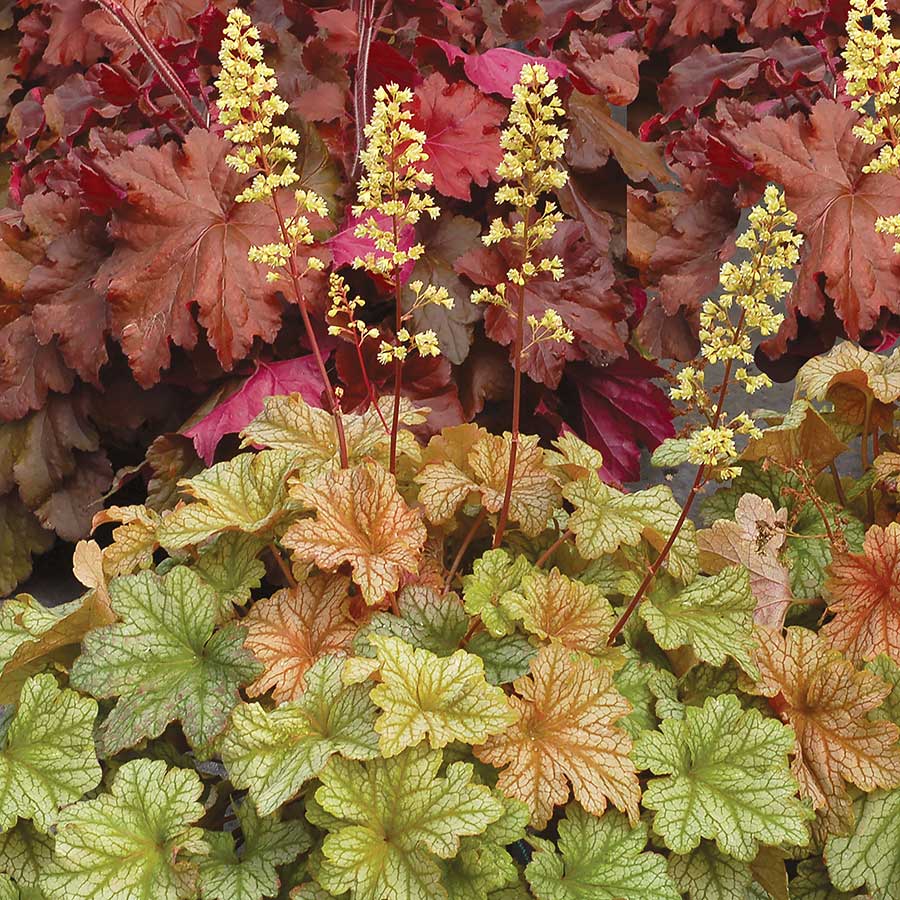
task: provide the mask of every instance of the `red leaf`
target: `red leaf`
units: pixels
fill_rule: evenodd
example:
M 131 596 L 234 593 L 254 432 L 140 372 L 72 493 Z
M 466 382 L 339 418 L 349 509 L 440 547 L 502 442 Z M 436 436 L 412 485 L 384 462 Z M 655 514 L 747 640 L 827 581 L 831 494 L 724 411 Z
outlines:
M 192 439 L 196 452 L 208 465 L 212 464 L 216 448 L 223 436 L 239 432 L 263 410 L 265 397 L 300 393 L 308 404 L 321 407 L 322 381 L 314 357 L 308 355 L 300 358 L 271 363 L 259 362 L 256 371 L 250 375 L 238 390 L 183 433 Z
M 653 451 L 664 439 L 675 436 L 671 405 L 666 394 L 650 380 L 665 373 L 655 365 L 632 352 L 627 359 L 618 360 L 608 367 L 600 368 L 579 364 L 570 367 L 569 371 L 580 399 L 584 439 L 602 452 L 604 463 L 601 476 L 622 483 L 640 478 L 640 446 Z
M 355 231 L 357 225 L 373 217 L 381 228 L 387 228 L 390 224 L 390 218 L 377 212 L 367 212 L 361 217 L 355 217 L 348 211 L 345 227 L 329 239 L 328 244 L 331 251 L 335 269 L 352 264 L 355 258 L 364 257 L 370 252 L 375 254 L 376 258 L 386 258 L 389 253 L 375 249 L 374 241 L 370 238 L 361 238 L 356 236 Z M 401 250 L 408 250 L 415 241 L 415 228 L 410 225 L 405 225 L 400 234 L 399 246 Z M 415 263 L 409 261 L 400 271 L 401 284 L 407 283 L 411 276 Z
M 494 48 L 482 53 L 467 54 L 457 47 L 444 41 L 430 38 L 420 38 L 420 42 L 435 45 L 441 49 L 450 63 L 462 61 L 465 73 L 469 80 L 483 91 L 490 93 L 498 93 L 507 98 L 512 98 L 512 88 L 519 80 L 522 66 L 527 63 L 545 65 L 551 78 L 564 78 L 568 76 L 568 69 L 563 63 L 551 58 L 537 57 L 506 48 Z
M 484 187 L 494 175 L 502 156 L 499 140 L 499 127 L 505 118 L 506 110 L 503 105 L 482 95 L 464 81 L 449 85 L 440 73 L 434 73 L 416 89 L 414 125 L 426 134 L 425 150 L 429 157 L 423 168 L 434 176 L 434 188 L 442 194 L 464 200 L 471 200 L 471 182 Z
M 566 362 L 583 358 L 588 351 L 605 353 L 612 357 L 625 354 L 623 338 L 627 335 L 626 312 L 620 299 L 612 290 L 614 274 L 604 248 L 584 239 L 584 225 L 569 219 L 559 225 L 555 236 L 541 248 L 541 255 L 559 255 L 564 263 L 565 275 L 561 282 L 555 282 L 547 275 L 530 281 L 525 292 L 525 314 L 540 318 L 549 307 L 555 309 L 575 335 L 575 343 L 543 342 L 525 356 L 523 369 L 532 379 L 555 389 L 559 384 Z M 505 280 L 507 269 L 518 264 L 517 249 L 505 240 L 496 248 L 477 247 L 459 259 L 455 266 L 456 270 L 477 284 L 493 286 Z M 485 312 L 485 331 L 491 339 L 506 346 L 512 345 L 515 338 L 515 322 L 508 310 L 491 305 Z
M 740 150 L 755 159 L 757 173 L 784 186 L 787 205 L 798 215 L 798 229 L 805 237 L 795 288 L 789 299 L 790 307 L 803 315 L 818 320 L 826 313 L 820 286 L 820 276 L 824 276 L 824 291 L 831 299 L 848 336 L 854 340 L 877 323 L 881 308 L 900 313 L 900 259 L 892 252 L 893 237 L 876 233 L 874 226 L 876 217 L 894 215 L 900 207 L 900 181 L 895 174 L 863 174 L 862 167 L 872 159 L 876 149 L 863 143 L 851 132 L 860 116 L 836 101 L 819 100 L 808 119 L 800 113 L 787 120 L 769 118 L 747 127 L 735 139 Z
M 107 162 L 107 170 L 127 187 L 129 203 L 114 214 L 111 231 L 121 241 L 109 261 L 100 269 L 95 284 L 108 290 L 112 332 L 121 342 L 137 381 L 144 387 L 154 384 L 170 361 L 169 343 L 190 349 L 197 343 L 198 331 L 190 306 L 197 303 L 199 319 L 225 370 L 244 357 L 257 336 L 270 343 L 277 334 L 281 318 L 281 304 L 261 267 L 247 261 L 249 245 L 273 241 L 277 234 L 276 219 L 267 204 L 235 204 L 234 198 L 245 179 L 225 165 L 229 144 L 208 132 L 193 130 L 181 151 L 171 142 L 158 149 L 139 147 Z M 306 289 L 311 291 L 320 281 L 310 279 Z

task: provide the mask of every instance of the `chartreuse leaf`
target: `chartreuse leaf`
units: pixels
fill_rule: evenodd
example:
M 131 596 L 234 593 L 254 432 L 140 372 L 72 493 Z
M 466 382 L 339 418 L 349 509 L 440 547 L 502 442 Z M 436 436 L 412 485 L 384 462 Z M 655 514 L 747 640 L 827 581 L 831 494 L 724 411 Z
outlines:
M 46 668 L 58 657 L 72 653 L 73 646 L 80 644 L 85 634 L 92 629 L 108 624 L 115 620 L 106 596 L 97 591 L 90 591 L 81 598 L 54 608 L 45 607 L 31 596 L 23 594 L 3 601 L 0 607 L 0 703 L 13 703 L 17 701 L 22 686 L 29 677 Z
M 660 585 L 640 607 L 640 613 L 660 647 L 670 650 L 686 645 L 690 646 L 701 660 L 721 667 L 729 655 L 750 675 L 758 673 L 751 654 L 758 644 L 753 634 L 753 615 L 756 603 L 751 591 L 748 570 L 741 566 L 732 566 L 713 576 L 699 576 L 686 587 L 674 594 L 666 584 Z
M 170 769 L 160 760 L 139 759 L 124 763 L 116 774 L 110 792 L 69 807 L 60 816 L 57 829 L 54 862 L 39 883 L 49 900 L 178 900 L 195 896 L 198 868 L 193 858 L 208 851 L 202 829 L 193 826 L 205 811 L 200 801 L 202 783 L 195 772 L 182 769 Z
M 232 835 L 219 832 L 206 832 L 205 836 L 210 846 L 210 855 L 200 859 L 200 892 L 203 900 L 257 900 L 277 895 L 280 885 L 276 867 L 292 863 L 300 853 L 310 848 L 310 837 L 305 822 L 299 820 L 279 821 L 278 815 L 260 818 L 250 803 L 244 803 L 237 813 L 243 840 L 239 849 Z
M 900 667 L 886 654 L 882 654 L 866 665 L 866 669 L 872 672 L 890 687 L 889 693 L 883 700 L 880 708 L 870 714 L 871 718 L 886 719 L 900 726 Z
M 330 757 L 338 753 L 354 759 L 370 759 L 377 754 L 377 735 L 372 729 L 377 711 L 368 696 L 369 687 L 365 685 L 344 686 L 341 681 L 342 659 L 329 656 L 318 660 L 306 673 L 307 688 L 297 701 L 268 711 L 258 704 L 244 704 L 234 709 L 230 728 L 223 741 L 222 757 L 231 779 L 238 788 L 247 789 L 260 815 L 267 815 L 297 794 L 306 782 L 320 773 Z
M 873 900 L 897 900 L 900 896 L 900 788 L 889 792 L 879 790 L 862 796 L 857 803 L 855 825 L 851 835 L 844 837 L 832 837 L 826 844 L 825 856 L 832 883 L 841 890 L 850 891 L 865 887 Z
M 430 900 L 448 896 L 441 884 L 440 860 L 453 858 L 459 850 L 461 838 L 484 833 L 489 825 L 502 817 L 506 807 L 487 787 L 473 783 L 473 766 L 465 763 L 449 764 L 443 776 L 438 776 L 443 754 L 417 746 L 389 759 L 378 759 L 362 765 L 336 756 L 319 776 L 322 783 L 314 797 L 330 818 L 317 880 L 335 896 L 349 890 L 352 900 Z
M 161 521 L 157 534 L 159 542 L 168 549 L 177 549 L 204 541 L 215 533 L 226 531 L 238 531 L 250 534 L 268 534 L 285 513 L 286 477 L 293 465 L 292 453 L 282 450 L 268 450 L 257 453 L 243 453 L 228 461 L 219 463 L 180 483 L 181 488 L 197 501 L 175 509 Z
M 18 818 L 31 819 L 40 830 L 46 831 L 55 820 L 58 809 L 79 799 L 100 782 L 101 774 L 94 745 L 93 730 L 98 708 L 94 700 L 79 696 L 75 691 L 60 689 L 52 675 L 42 674 L 29 679 L 23 686 L 17 710 L 11 718 L 0 721 L 0 832 L 13 828 Z
M 322 569 L 332 571 L 347 562 L 351 565 L 353 581 L 359 586 L 364 599 L 370 606 L 381 602 L 387 594 L 398 589 L 401 575 L 418 573 L 421 554 L 427 535 L 418 510 L 411 509 L 398 492 L 395 477 L 380 466 L 369 463 L 325 475 L 314 485 L 294 485 L 291 495 L 305 506 L 316 510 L 316 517 L 299 520 L 291 525 L 282 538 L 283 545 L 293 550 L 295 560 L 313 562 Z
M 92 631 L 85 637 L 84 650 L 71 671 L 72 685 L 97 697 L 119 697 L 102 728 L 103 749 L 111 754 L 149 737 L 159 736 L 169 723 L 179 719 L 190 743 L 196 748 L 208 744 L 224 727 L 229 713 L 239 699 L 238 688 L 256 678 L 262 668 L 242 645 L 247 632 L 235 622 L 215 629 L 221 605 L 214 589 L 192 570 L 177 565 L 162 578 L 149 571 L 122 577 L 109 584 L 112 606 L 122 622 Z
M 799 862 L 796 876 L 790 881 L 790 900 L 850 900 L 854 897 L 858 897 L 857 892 L 849 893 L 838 890 L 833 886 L 822 858 L 817 857 Z
M 440 591 L 423 585 L 410 585 L 401 589 L 396 598 L 400 616 L 385 612 L 375 613 L 367 625 L 360 629 L 353 644 L 357 654 L 372 656 L 376 653 L 367 636 L 374 633 L 390 635 L 400 638 L 412 646 L 430 651 L 441 658 L 457 652 L 471 622 L 458 596 L 453 593 L 442 595 Z M 505 684 L 526 673 L 536 650 L 524 635 L 516 633 L 496 639 L 486 631 L 479 631 L 469 639 L 465 649 L 483 660 L 486 680 L 490 684 Z
M 258 537 L 237 532 L 226 532 L 218 537 L 211 545 L 202 549 L 192 567 L 216 592 L 221 610 L 221 617 L 224 621 L 234 615 L 233 605 L 243 606 L 250 598 L 252 590 L 259 587 L 265 574 L 265 565 L 257 558 L 265 545 Z
M 693 851 L 683 855 L 673 854 L 669 857 L 669 871 L 679 890 L 692 900 L 745 900 L 753 876 L 748 862 L 735 859 L 719 850 L 715 843 L 703 840 Z
M 514 620 L 506 611 L 501 601 L 507 593 L 518 590 L 523 579 L 533 568 L 526 558 L 521 555 L 513 559 L 505 549 L 488 550 L 482 557 L 474 562 L 472 573 L 463 577 L 463 586 L 465 610 L 471 615 L 479 615 L 491 636 L 498 637 L 513 633 L 515 626 Z
M 15 884 L 17 892 L 12 895 L 16 900 L 43 900 L 44 896 L 39 890 L 39 879 L 51 864 L 53 853 L 53 837 L 37 831 L 32 823 L 26 820 L 20 820 L 14 828 L 0 835 L 0 872 L 5 873 Z
M 684 854 L 697 847 L 702 837 L 714 839 L 721 851 L 741 860 L 752 860 L 760 843 L 805 845 L 808 839 L 805 822 L 813 816 L 810 810 L 795 797 L 798 787 L 788 768 L 787 754 L 794 748 L 794 738 L 791 729 L 755 710 L 743 710 L 737 697 L 730 694 L 707 699 L 702 708 L 684 707 L 684 718 L 663 720 L 658 731 L 644 733 L 636 743 L 632 755 L 637 766 L 661 777 L 649 779 L 642 801 L 644 807 L 655 811 L 653 828 L 671 850 Z
M 371 634 L 368 639 L 375 648 L 380 667 L 381 682 L 371 690 L 371 699 L 382 710 L 373 726 L 380 737 L 379 746 L 383 756 L 391 757 L 427 738 L 432 748 L 441 749 L 453 740 L 471 744 L 483 743 L 488 736 L 502 732 L 520 717 L 510 706 L 502 689 L 486 683 L 482 659 L 464 650 L 458 650 L 448 657 L 439 657 L 427 650 L 415 648 L 399 638 L 381 634 Z
M 567 524 L 574 533 L 578 551 L 589 560 L 617 551 L 623 545 L 636 546 L 645 538 L 656 550 L 661 550 L 675 527 L 681 514 L 681 508 L 667 486 L 659 485 L 629 494 L 618 491 L 602 482 L 598 475 L 592 473 L 588 478 L 573 482 L 564 487 L 564 497 L 576 507 Z M 669 553 L 667 564 L 670 573 L 684 582 L 690 581 L 698 572 L 698 554 L 694 528 L 689 519 L 684 523 Z
M 533 662 L 530 674 L 516 680 L 509 702 L 522 717 L 515 724 L 475 748 L 477 758 L 500 769 L 497 788 L 529 805 L 532 826 L 543 828 L 551 818 L 555 807 L 569 800 L 571 784 L 576 799 L 591 813 L 602 815 L 608 800 L 635 820 L 638 816 L 639 783 L 629 755 L 632 741 L 618 723 L 632 708 L 613 686 L 609 670 L 556 644 L 542 648 Z
M 457 650 L 469 626 L 469 619 L 457 594 L 449 593 L 444 595 L 439 591 L 424 585 L 412 585 L 402 588 L 396 596 L 399 616 L 384 612 L 375 613 L 365 627 L 359 630 L 357 638 L 354 643 L 357 652 L 363 655 L 374 655 L 374 650 L 367 639 L 370 634 L 383 634 L 397 637 L 414 647 L 423 649 L 441 657 L 449 656 Z
M 665 859 L 658 854 L 644 851 L 647 841 L 647 826 L 640 824 L 632 829 L 625 816 L 611 810 L 599 818 L 590 815 L 574 803 L 567 807 L 566 818 L 559 823 L 559 854 L 548 848 L 540 850 L 526 868 L 526 876 L 538 900 L 638 900 L 680 900 L 681 896 L 667 871 Z
M 522 803 L 508 798 L 495 791 L 493 796 L 503 804 L 504 812 L 501 818 L 487 826 L 484 832 L 476 836 L 461 838 L 459 852 L 452 858 L 441 862 L 442 875 L 441 882 L 450 900 L 495 900 L 493 892 L 516 884 L 519 880 L 519 871 L 509 853 L 505 848 L 523 838 L 529 818 L 528 808 Z

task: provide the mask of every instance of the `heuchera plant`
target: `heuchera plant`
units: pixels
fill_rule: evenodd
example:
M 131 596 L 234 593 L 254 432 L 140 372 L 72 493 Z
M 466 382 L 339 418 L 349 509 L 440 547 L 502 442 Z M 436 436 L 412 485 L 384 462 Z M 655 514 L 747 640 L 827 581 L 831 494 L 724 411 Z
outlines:
M 0 609 L 0 898 L 14 900 L 326 900 L 622 900 L 900 897 L 900 438 L 896 430 L 900 359 L 844 341 L 801 367 L 790 409 L 726 416 L 725 395 L 736 382 L 751 394 L 769 380 L 752 370 L 754 337 L 774 334 L 806 245 L 785 190 L 768 184 L 736 243 L 743 257 L 720 267 L 720 292 L 700 305 L 701 359 L 679 370 L 671 394 L 689 417 L 682 433 L 659 444 L 655 464 L 697 466 L 695 484 L 681 505 L 666 485 L 627 493 L 601 479 L 603 454 L 569 431 L 545 445 L 519 428 L 521 382 L 536 357 L 569 347 L 575 331 L 553 305 L 538 309 L 531 285 L 542 272 L 565 284 L 567 263 L 551 249 L 566 222 L 551 196 L 562 189 L 563 105 L 547 65 L 521 64 L 497 168 L 498 200 L 515 211 L 495 218 L 482 239 L 509 264 L 475 293 L 513 330 L 514 398 L 511 430 L 497 435 L 476 424 L 451 424 L 420 440 L 429 411 L 402 390 L 413 360 L 433 358 L 438 341 L 421 314 L 452 299 L 438 280 L 405 282 L 402 271 L 428 257 L 428 244 L 403 234 L 423 213 L 436 218 L 426 144 L 408 116 L 409 93 L 395 83 L 378 88 L 365 140 L 353 238 L 372 243 L 353 263 L 384 280 L 395 297 L 394 327 L 361 319 L 367 302 L 336 274 L 321 318 L 361 367 L 372 347 L 393 372 L 394 388 L 384 395 L 365 380 L 359 406 L 346 411 L 325 361 L 304 282 L 327 263 L 311 223 L 326 210 L 320 195 L 297 186 L 304 136 L 279 121 L 285 109 L 248 14 L 232 9 L 224 30 L 217 100 L 230 144 L 221 178 L 242 174 L 247 221 L 272 213 L 242 252 L 292 292 L 308 332 L 318 390 L 276 392 L 285 377 L 272 366 L 262 409 L 241 429 L 241 451 L 180 481 L 176 503 L 108 507 L 94 525 L 115 525 L 105 546 L 82 540 L 73 559 L 85 596 L 52 610 L 21 594 Z M 887 128 L 874 123 L 864 133 L 888 169 Z M 725 360 L 722 380 L 709 386 L 707 364 Z M 850 480 L 839 473 L 855 457 L 862 474 Z M 689 515 L 700 493 L 702 528 Z M 889 39 L 877 14 L 872 32 Z

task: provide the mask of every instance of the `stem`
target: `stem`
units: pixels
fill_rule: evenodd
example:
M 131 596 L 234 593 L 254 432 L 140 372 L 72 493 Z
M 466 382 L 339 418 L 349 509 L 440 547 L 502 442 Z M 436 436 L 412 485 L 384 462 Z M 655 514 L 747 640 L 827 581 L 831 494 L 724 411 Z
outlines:
M 209 129 L 209 109 L 207 108 L 205 121 L 196 108 L 183 82 L 172 67 L 146 35 L 140 25 L 129 10 L 125 8 L 119 0 L 97 0 L 98 4 L 121 25 L 136 43 L 149 64 L 163 83 L 167 85 L 193 122 L 200 128 Z
M 871 420 L 873 404 L 873 399 L 870 394 L 866 400 L 866 407 L 861 440 L 861 463 L 864 474 L 869 467 L 869 450 L 868 443 L 871 424 Z M 867 512 L 870 522 L 874 522 L 875 515 L 874 495 L 871 486 L 866 488 Z
M 667 558 L 687 518 L 696 496 L 705 484 L 706 464 L 699 466 L 693 485 L 674 528 L 658 557 L 648 569 L 644 579 L 612 630 L 608 639 L 608 645 L 612 645 L 639 604 L 663 563 Z M 724 409 L 724 403 L 733 366 L 733 360 L 729 359 L 726 364 L 715 413 L 713 418 L 712 427 L 717 428 Z M 743 311 L 735 329 L 735 340 L 739 339 L 744 324 L 745 316 Z
M 492 545 L 494 549 L 499 548 L 507 525 L 515 476 L 519 439 L 521 405 L 522 351 L 524 341 L 525 307 L 525 284 L 520 284 L 517 296 L 516 319 L 516 329 L 514 349 L 514 384 L 510 451 L 504 497 Z M 528 261 L 529 255 L 528 213 L 526 209 L 523 220 L 523 264 Z
M 706 465 L 700 465 L 693 485 L 676 524 L 661 552 L 653 564 L 649 566 L 641 584 L 610 633 L 607 644 L 612 645 L 641 601 L 644 595 L 670 551 L 687 518 L 695 498 L 705 483 Z
M 295 256 L 292 252 L 288 258 L 288 269 L 295 298 L 300 311 L 306 334 L 312 349 L 335 424 L 338 441 L 341 468 L 347 468 L 349 464 L 349 457 L 345 432 L 340 408 L 329 378 L 322 353 L 309 316 L 307 304 L 300 285 L 300 275 L 297 269 Z M 292 243 L 276 192 L 271 195 L 272 206 L 277 218 L 282 242 L 291 248 Z M 267 176 L 272 172 L 269 163 L 265 146 L 258 137 L 256 144 L 259 150 L 260 167 Z
M 450 569 L 444 583 L 444 594 L 448 593 L 454 577 L 460 566 L 465 553 L 485 519 L 487 515 L 487 511 L 483 508 L 474 520 L 469 530 L 465 536 L 455 556 Z
M 402 381 L 403 360 L 395 355 L 394 364 L 394 398 L 390 438 L 389 470 L 392 475 L 396 472 L 396 463 Z M 395 336 L 398 336 L 403 326 L 401 273 L 398 265 L 394 267 L 395 313 Z M 395 249 L 399 246 L 399 232 L 396 212 L 392 217 L 393 239 Z M 396 164 L 392 160 L 392 165 Z
M 835 488 L 836 494 L 839 502 L 845 509 L 847 506 L 847 498 L 835 463 L 833 461 L 830 465 L 830 469 Z
M 274 542 L 269 545 L 269 550 L 272 557 L 280 569 L 288 586 L 292 589 L 297 588 L 298 584 L 285 560 L 276 544 Z
M 362 351 L 362 345 L 357 331 L 353 331 L 353 335 L 360 369 L 371 405 L 373 406 L 384 428 L 386 433 L 389 433 L 389 427 L 378 405 L 374 387 L 368 375 Z
M 561 545 L 574 536 L 574 531 L 568 529 L 553 542 L 538 558 L 534 565 L 539 568 L 543 566 Z

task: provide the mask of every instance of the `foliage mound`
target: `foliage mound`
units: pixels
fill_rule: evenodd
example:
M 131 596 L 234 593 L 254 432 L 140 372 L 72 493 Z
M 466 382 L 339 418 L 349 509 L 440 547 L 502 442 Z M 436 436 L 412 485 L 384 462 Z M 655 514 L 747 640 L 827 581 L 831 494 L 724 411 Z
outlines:
M 698 36 L 779 32 L 784 16 L 773 4 L 709 8 L 683 4 L 558 12 L 509 3 L 490 25 L 487 6 L 442 11 L 452 35 L 512 32 L 563 57 L 460 48 L 422 33 L 415 46 L 511 101 L 507 106 L 435 71 L 417 82 L 393 44 L 379 45 L 364 3 L 357 24 L 382 83 L 355 88 L 359 172 L 341 233 L 324 242 L 324 224 L 334 211 L 315 132 L 292 127 L 282 85 L 325 106 L 342 99 L 316 71 L 337 79 L 353 41 L 340 11 L 315 12 L 299 31 L 275 5 L 258 3 L 262 29 L 241 9 L 150 7 L 139 15 L 105 1 L 124 33 L 104 13 L 65 33 L 55 0 L 18 19 L 33 30 L 48 17 L 48 65 L 86 65 L 108 92 L 120 70 L 100 58 L 132 59 L 135 43 L 151 68 L 122 115 L 159 117 L 153 135 L 124 147 L 112 130 L 92 129 L 90 154 L 41 146 L 10 183 L 24 215 L 5 235 L 32 277 L 30 239 L 58 259 L 74 238 L 57 177 L 67 170 L 92 216 L 110 215 L 117 244 L 88 279 L 95 301 L 129 317 L 136 295 L 168 303 L 115 332 L 124 365 L 144 387 L 175 371 L 170 343 L 203 358 L 198 323 L 224 371 L 246 356 L 256 338 L 274 342 L 286 297 L 310 352 L 298 360 L 265 359 L 233 395 L 216 397 L 182 431 L 150 447 L 147 502 L 107 507 L 92 518 L 100 540 L 79 541 L 73 565 L 85 595 L 53 610 L 22 593 L 0 606 L 0 895 L 1 900 L 526 900 L 828 900 L 900 897 L 900 359 L 845 340 L 800 366 L 790 408 L 728 414 L 727 394 L 772 385 L 755 343 L 787 348 L 806 317 L 827 344 L 826 304 L 850 338 L 891 323 L 892 236 L 897 235 L 899 45 L 880 0 L 854 0 L 839 37 L 832 12 L 796 11 L 790 19 L 810 46 L 774 38 L 773 53 L 702 48 Z M 642 54 L 602 30 L 641 17 L 643 39 L 681 56 L 659 91 L 684 100 L 644 129 L 673 129 L 667 151 L 689 185 L 707 152 L 721 183 L 753 206 L 733 246 L 681 247 L 701 269 L 641 269 L 673 339 L 680 320 L 700 351 L 672 376 L 670 394 L 686 424 L 656 432 L 654 465 L 696 467 L 693 485 L 680 503 L 667 485 L 624 491 L 608 454 L 565 427 L 542 394 L 554 434 L 530 434 L 531 381 L 555 388 L 613 337 L 638 374 L 656 373 L 633 348 L 651 319 L 629 318 L 610 261 L 591 255 L 607 221 L 586 212 L 564 161 L 582 124 L 578 96 L 625 94 Z M 475 320 L 483 315 L 484 334 L 511 350 L 509 431 L 447 413 L 448 357 L 468 349 Z M 32 373 L 56 371 L 3 434 L 11 487 L 34 460 L 34 424 L 73 416 L 77 365 L 70 336 L 34 331 Z M 858 168 L 873 197 L 842 264 L 830 216 L 838 202 L 801 164 L 800 145 Z M 8 583 L 23 577 L 29 552 L 47 542 L 37 523 L 63 499 L 31 507 L 17 494 L 4 500 L 19 549 L 4 556 Z M 462 157 L 452 121 L 434 138 L 422 116 L 445 117 L 460 104 L 488 147 Z M 798 69 L 784 92 L 786 58 L 809 48 L 845 95 L 809 103 L 827 76 Z M 718 132 L 707 115 L 714 92 L 778 86 L 780 109 L 720 96 Z M 465 202 L 495 181 L 484 222 L 447 216 L 435 194 Z M 435 254 L 445 226 L 470 247 L 462 268 Z M 87 458 L 100 460 L 95 431 L 59 471 L 79 479 Z M 38 304 L 8 321 L 4 335 L 42 328 Z M 66 79 L 52 97 L 29 96 L 47 118 L 75 88 Z M 215 97 L 193 73 L 216 50 Z M 686 101 L 719 55 L 718 85 Z M 674 284 L 696 295 L 687 309 L 666 304 Z M 191 96 L 216 104 L 217 126 L 210 129 Z M 277 38 L 278 76 L 265 60 L 265 34 Z M 649 186 L 633 197 L 659 225 Z M 686 186 L 678 217 L 704 208 Z M 590 305 L 610 302 L 620 311 L 608 322 Z M 153 27 L 199 38 L 147 38 Z M 834 164 L 808 159 L 839 184 Z

